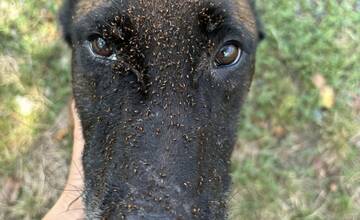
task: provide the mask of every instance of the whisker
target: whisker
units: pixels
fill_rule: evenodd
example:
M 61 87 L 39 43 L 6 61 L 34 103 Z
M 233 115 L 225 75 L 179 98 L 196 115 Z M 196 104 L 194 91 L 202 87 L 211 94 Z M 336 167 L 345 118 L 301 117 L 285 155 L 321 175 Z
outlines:
M 82 194 L 80 195 L 71 202 L 69 204 L 67 208 L 67 210 L 70 210 L 70 207 L 83 196 Z M 82 209 L 84 209 L 83 207 Z

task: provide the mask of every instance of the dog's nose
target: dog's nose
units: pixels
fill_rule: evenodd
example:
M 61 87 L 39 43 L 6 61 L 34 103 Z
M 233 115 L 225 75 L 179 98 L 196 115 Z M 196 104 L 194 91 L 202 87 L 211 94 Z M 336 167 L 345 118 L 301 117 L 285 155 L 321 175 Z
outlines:
M 174 220 L 174 218 L 172 218 L 166 215 L 160 214 L 134 214 L 126 217 L 126 220 Z

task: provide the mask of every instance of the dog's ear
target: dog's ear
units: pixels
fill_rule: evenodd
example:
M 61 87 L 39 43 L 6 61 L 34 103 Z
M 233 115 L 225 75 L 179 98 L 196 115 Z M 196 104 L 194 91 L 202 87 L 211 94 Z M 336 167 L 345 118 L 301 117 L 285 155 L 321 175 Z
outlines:
M 264 27 L 260 17 L 258 11 L 256 7 L 256 0 L 250 0 L 250 4 L 252 8 L 253 12 L 254 16 L 255 14 L 257 28 L 258 32 L 258 38 L 259 42 L 265 39 L 266 35 Z
M 77 0 L 64 0 L 64 1 L 59 13 L 59 19 L 63 34 L 64 41 L 65 40 L 68 44 L 70 46 L 72 46 L 72 19 L 74 11 L 75 4 Z

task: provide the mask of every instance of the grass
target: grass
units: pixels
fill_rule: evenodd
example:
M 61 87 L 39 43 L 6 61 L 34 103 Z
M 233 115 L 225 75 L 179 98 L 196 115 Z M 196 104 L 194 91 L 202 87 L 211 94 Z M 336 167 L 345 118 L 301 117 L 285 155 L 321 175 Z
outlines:
M 53 156 L 48 154 L 55 150 L 42 151 L 43 147 L 38 143 L 38 138 L 53 122 L 60 110 L 65 105 L 70 93 L 69 52 L 61 41 L 59 32 L 56 25 L 56 14 L 61 1 L 52 1 L 38 0 L 24 1 L 6 0 L 0 2 L 0 186 L 0 219 L 39 219 L 60 191 L 48 185 L 53 181 L 44 181 L 44 165 L 48 164 L 53 158 L 61 155 L 65 158 L 69 157 L 61 153 L 61 149 Z M 63 171 L 57 182 L 61 185 L 66 174 Z M 12 199 L 5 199 L 3 194 L 9 194 Z M 60 158 L 54 162 L 61 162 Z M 11 187 L 18 185 L 22 187 Z
M 272 1 L 258 0 L 257 2 L 267 34 L 266 40 L 259 46 L 256 76 L 239 125 L 239 139 L 234 156 L 232 170 L 234 186 L 231 195 L 230 217 L 234 219 L 360 219 L 360 116 L 360 32 L 360 6 L 357 0 L 340 1 L 296 0 L 284 0 Z M 0 219 L 39 219 L 58 195 L 58 190 L 51 190 L 52 185 L 44 180 L 42 167 L 54 158 L 62 165 L 69 156 L 69 141 L 62 142 L 63 152 L 51 150 L 45 154 L 37 144 L 40 136 L 49 128 L 70 96 L 69 51 L 61 41 L 59 31 L 56 25 L 56 14 L 61 1 L 30 0 L 26 1 L 5 0 L 0 2 L 0 183 L 19 182 L 13 201 L 2 201 L 0 195 Z M 53 181 L 64 176 L 64 169 L 50 174 Z M 61 181 L 56 181 L 57 187 L 61 188 Z M 319 87 L 319 81 L 323 81 L 323 85 Z
M 359 113 L 353 104 L 355 97 L 359 98 L 360 90 L 360 49 L 359 45 L 360 15 L 357 1 L 305 1 L 281 0 L 275 2 L 257 1 L 265 24 L 268 37 L 265 43 L 259 47 L 256 79 L 243 115 L 244 119 L 240 125 L 240 146 L 234 157 L 233 174 L 236 195 L 232 207 L 232 216 L 237 219 L 360 219 L 359 202 L 359 143 L 355 143 L 354 138 L 359 135 Z M 333 90 L 335 94 L 333 106 L 327 108 L 322 104 L 327 97 L 321 95 L 321 90 L 314 85 L 314 78 L 320 75 L 326 80 L 327 86 Z
M 11 172 L 12 161 L 23 152 L 25 152 L 36 134 L 47 126 L 48 122 L 52 120 L 62 106 L 70 91 L 69 82 L 69 64 L 68 59 L 65 55 L 64 47 L 59 39 L 59 34 L 55 26 L 57 6 L 53 3 L 48 3 L 48 1 L 2 1 L 0 4 L 0 12 L 1 16 L 0 25 L 0 59 L 1 65 L 0 86 L 0 132 L 0 161 L 1 173 Z

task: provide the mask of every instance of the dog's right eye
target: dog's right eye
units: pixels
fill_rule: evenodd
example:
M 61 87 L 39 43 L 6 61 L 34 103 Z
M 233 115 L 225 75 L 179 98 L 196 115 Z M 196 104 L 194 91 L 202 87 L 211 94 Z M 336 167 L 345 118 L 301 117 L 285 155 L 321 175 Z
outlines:
M 89 40 L 90 44 L 90 48 L 91 50 L 95 55 L 107 58 L 110 58 L 114 53 L 112 45 L 108 43 L 105 39 L 99 36 L 94 36 L 96 37 L 93 37 Z

